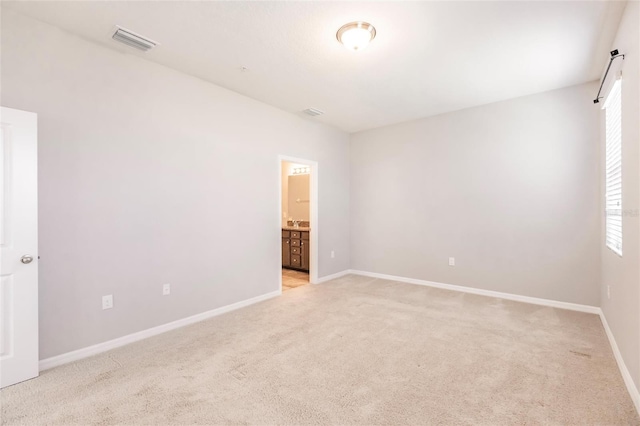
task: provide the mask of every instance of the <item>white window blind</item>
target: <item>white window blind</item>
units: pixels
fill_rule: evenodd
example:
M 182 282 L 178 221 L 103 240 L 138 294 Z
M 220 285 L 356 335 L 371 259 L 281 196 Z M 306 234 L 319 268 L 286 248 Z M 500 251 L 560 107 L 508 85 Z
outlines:
M 604 106 L 606 113 L 606 153 L 605 157 L 606 165 L 605 170 L 606 176 L 605 180 L 606 224 L 606 246 L 622 257 L 622 154 L 621 131 L 621 80 L 617 79 L 608 97 Z

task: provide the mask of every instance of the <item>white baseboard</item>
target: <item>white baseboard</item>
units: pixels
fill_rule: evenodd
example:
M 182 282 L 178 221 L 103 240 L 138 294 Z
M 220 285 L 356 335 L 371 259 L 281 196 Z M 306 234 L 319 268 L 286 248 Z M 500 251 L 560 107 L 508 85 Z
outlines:
M 456 285 L 435 282 L 384 274 L 355 270 L 348 271 L 353 274 L 395 281 L 438 288 L 455 291 L 522 302 L 539 305 L 588 313 L 599 314 L 601 308 L 594 306 L 577 304 L 552 300 L 519 295 Z
M 608 338 L 617 363 L 625 384 L 637 411 L 640 415 L 640 394 L 622 357 L 622 355 L 618 347 L 617 343 L 605 317 L 604 312 L 600 311 L 600 317 L 604 328 Z
M 235 310 L 269 299 L 280 295 L 282 291 L 278 290 L 228 305 L 205 312 L 155 327 L 91 346 L 70 352 L 45 359 L 39 361 L 39 370 L 42 371 L 88 357 L 113 349 L 138 341 L 172 330 L 201 321 Z
M 322 277 L 317 279 L 313 284 L 319 284 L 325 282 L 342 277 L 351 273 L 353 272 L 350 270 L 343 270 L 343 271 L 329 275 Z

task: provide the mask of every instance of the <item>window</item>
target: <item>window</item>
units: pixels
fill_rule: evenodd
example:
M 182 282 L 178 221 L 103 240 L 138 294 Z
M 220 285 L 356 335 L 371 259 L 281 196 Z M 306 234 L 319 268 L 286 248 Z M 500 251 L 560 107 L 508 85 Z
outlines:
M 605 171 L 606 175 L 605 182 L 606 246 L 622 257 L 622 154 L 621 131 L 621 80 L 616 80 L 604 106 L 606 113 L 606 151 L 605 160 L 606 164 Z

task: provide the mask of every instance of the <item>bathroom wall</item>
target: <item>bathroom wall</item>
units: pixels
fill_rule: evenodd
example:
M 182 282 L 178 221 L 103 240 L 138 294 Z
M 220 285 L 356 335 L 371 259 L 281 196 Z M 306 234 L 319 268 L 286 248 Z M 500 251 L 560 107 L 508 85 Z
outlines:
M 288 220 L 310 221 L 310 183 L 308 174 L 294 174 L 294 168 L 307 167 L 306 165 L 283 161 L 282 166 L 281 182 L 282 190 L 282 200 L 281 198 L 283 217 L 283 226 L 287 225 Z
M 291 167 L 289 162 L 283 161 L 281 165 L 281 200 L 282 222 L 282 226 L 287 226 L 287 222 L 289 215 L 288 210 L 288 178 L 290 171 Z

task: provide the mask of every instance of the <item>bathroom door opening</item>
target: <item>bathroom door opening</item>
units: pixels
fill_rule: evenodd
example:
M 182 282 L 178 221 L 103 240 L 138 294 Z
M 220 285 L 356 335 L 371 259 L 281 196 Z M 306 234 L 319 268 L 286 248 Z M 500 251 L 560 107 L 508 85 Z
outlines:
M 318 217 L 317 162 L 309 160 L 284 156 L 279 156 L 279 192 L 280 196 L 279 209 L 279 249 L 281 254 L 279 266 L 280 270 L 280 291 L 286 291 L 296 289 L 305 285 L 316 283 L 318 278 L 317 267 Z

